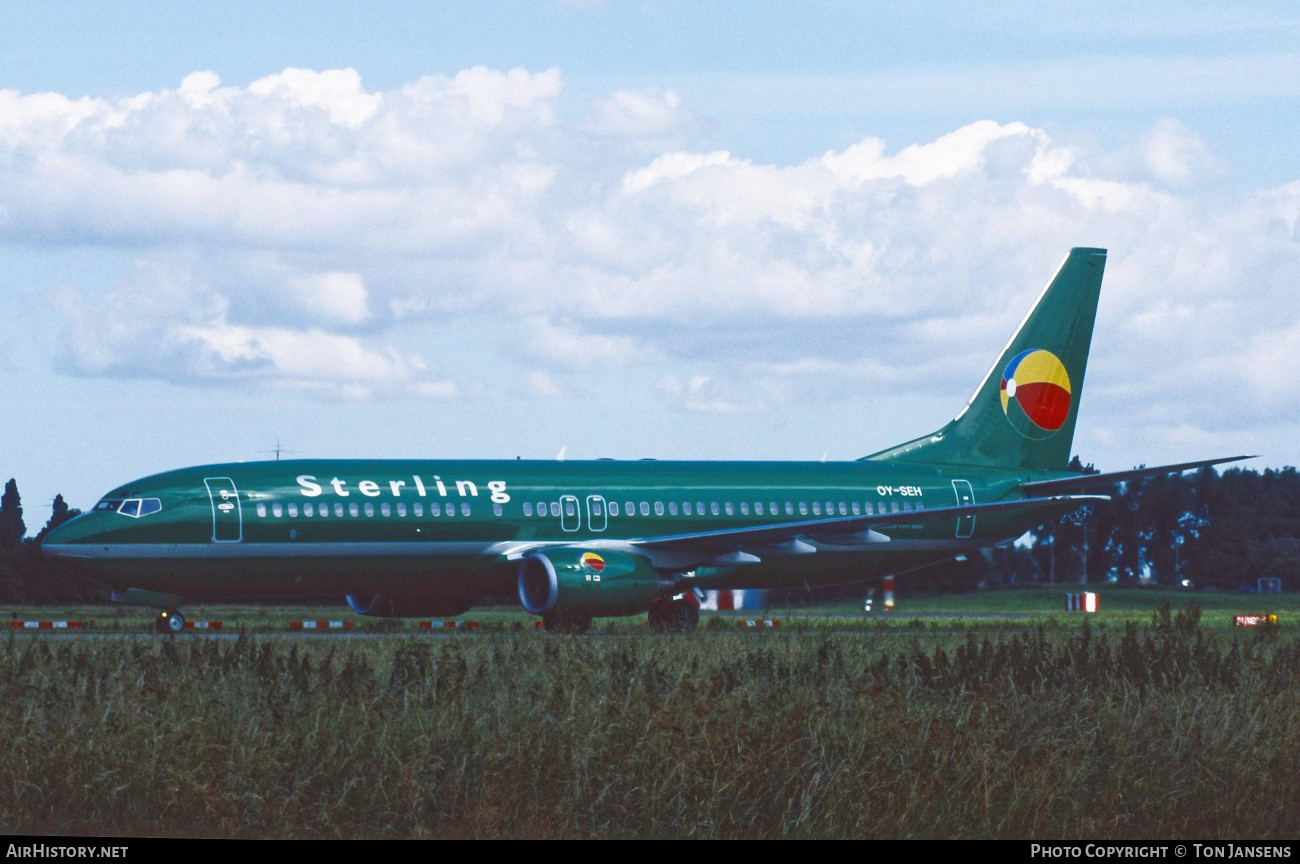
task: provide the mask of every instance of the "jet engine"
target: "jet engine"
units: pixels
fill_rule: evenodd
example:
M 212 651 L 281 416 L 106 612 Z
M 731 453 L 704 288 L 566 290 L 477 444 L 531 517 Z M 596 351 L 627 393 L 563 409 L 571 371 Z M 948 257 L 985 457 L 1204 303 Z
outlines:
M 617 616 L 637 614 L 646 611 L 653 600 L 671 588 L 671 580 L 660 576 L 647 558 L 638 555 L 574 545 L 534 551 L 523 558 L 518 571 L 518 593 L 523 606 L 531 613 L 539 615 Z
M 349 595 L 345 596 L 349 607 L 357 614 L 379 617 L 448 617 L 462 614 L 472 606 L 473 598 L 457 594 L 435 595 L 380 594 L 368 595 Z

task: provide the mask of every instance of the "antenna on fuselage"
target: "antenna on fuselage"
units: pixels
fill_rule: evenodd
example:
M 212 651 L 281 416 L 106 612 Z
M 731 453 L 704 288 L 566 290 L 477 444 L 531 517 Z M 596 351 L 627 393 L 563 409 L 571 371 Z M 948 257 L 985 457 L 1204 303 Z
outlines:
M 259 452 L 266 453 L 273 453 L 276 461 L 280 461 L 281 453 L 292 453 L 297 451 L 295 451 L 284 447 L 278 437 L 277 437 L 274 449 Z

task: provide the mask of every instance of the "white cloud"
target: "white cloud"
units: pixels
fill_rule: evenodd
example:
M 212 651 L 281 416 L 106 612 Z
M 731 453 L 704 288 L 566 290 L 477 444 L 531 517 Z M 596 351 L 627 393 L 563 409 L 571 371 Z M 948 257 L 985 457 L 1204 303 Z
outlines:
M 361 276 L 355 273 L 327 272 L 295 277 L 289 280 L 288 286 L 300 307 L 306 312 L 328 321 L 343 324 L 359 324 L 371 316 L 367 305 L 367 293 Z
M 262 78 L 249 85 L 248 92 L 256 95 L 272 97 L 306 108 L 315 108 L 325 111 L 331 122 L 356 129 L 374 116 L 382 100 L 382 96 L 366 93 L 362 87 L 360 75 L 353 69 L 329 70 L 322 72 L 304 69 L 290 68 L 278 74 Z M 216 84 L 212 79 L 205 79 L 201 85 Z M 182 81 L 182 91 L 187 81 L 191 82 L 192 75 Z
M 682 121 L 680 106 L 680 97 L 676 92 L 655 90 L 637 91 L 622 90 L 596 102 L 586 125 L 590 130 L 599 134 L 628 138 L 641 138 L 661 135 L 675 130 Z
M 1111 255 L 1086 405 L 1127 429 L 1161 414 L 1193 429 L 1241 411 L 1279 418 L 1288 410 L 1266 370 L 1296 381 L 1294 273 L 1300 260 L 1300 182 L 1231 197 L 1195 182 L 1215 165 L 1210 149 L 1175 119 L 1163 120 L 1118 155 L 1017 122 L 978 121 L 923 142 L 888 142 L 872 136 L 789 165 L 765 164 L 730 150 L 663 141 L 682 132 L 687 99 L 664 90 L 618 91 L 594 102 L 578 125 L 565 125 L 561 73 L 477 68 L 372 93 L 353 70 L 286 70 L 240 88 L 200 70 L 171 89 L 114 101 L 0 91 L 0 244 L 109 248 L 141 262 L 114 284 L 78 284 L 56 297 L 66 333 L 65 366 L 82 374 L 158 377 L 200 386 L 246 381 L 360 398 L 465 396 L 477 391 L 463 380 L 477 375 L 488 394 L 523 389 L 537 399 L 562 395 L 575 371 L 594 389 L 607 369 L 639 374 L 681 410 L 726 413 L 882 391 L 953 388 L 955 412 L 1065 251 L 1072 245 L 1109 245 Z M 1226 369 L 1239 384 L 1236 400 L 1204 408 L 1201 387 Z

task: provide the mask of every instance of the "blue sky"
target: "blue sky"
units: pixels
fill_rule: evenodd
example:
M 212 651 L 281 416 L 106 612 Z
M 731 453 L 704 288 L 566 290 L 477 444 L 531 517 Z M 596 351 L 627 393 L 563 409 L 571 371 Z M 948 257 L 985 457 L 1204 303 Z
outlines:
M 1075 450 L 1104 468 L 1258 451 L 1257 465 L 1295 465 L 1300 447 L 1300 312 L 1294 280 L 1300 258 L 1300 15 L 1292 4 L 947 4 L 771 3 L 219 4 L 125 3 L 20 3 L 0 31 L 0 260 L 0 376 L 5 377 L 0 473 L 18 478 L 33 532 L 55 491 L 82 508 L 125 479 L 190 463 L 261 458 L 279 441 L 298 456 L 549 457 L 566 445 L 570 457 L 853 458 L 937 427 L 958 410 L 1069 245 L 1107 245 L 1111 255 Z

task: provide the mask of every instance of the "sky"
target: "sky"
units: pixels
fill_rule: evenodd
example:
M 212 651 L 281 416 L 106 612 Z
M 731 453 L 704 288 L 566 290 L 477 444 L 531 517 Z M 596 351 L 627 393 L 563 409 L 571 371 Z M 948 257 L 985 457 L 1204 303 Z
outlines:
M 567 458 L 854 459 L 940 427 L 959 411 L 1070 246 L 1110 249 L 1074 451 L 1104 470 L 1253 452 L 1256 469 L 1300 463 L 1300 13 L 1292 2 L 1067 3 L 605 2 L 178 4 L 128 1 L 8 5 L 0 38 L 0 476 L 17 478 L 30 534 L 41 526 L 56 492 L 81 509 L 128 479 L 186 465 L 285 457 Z

